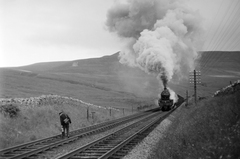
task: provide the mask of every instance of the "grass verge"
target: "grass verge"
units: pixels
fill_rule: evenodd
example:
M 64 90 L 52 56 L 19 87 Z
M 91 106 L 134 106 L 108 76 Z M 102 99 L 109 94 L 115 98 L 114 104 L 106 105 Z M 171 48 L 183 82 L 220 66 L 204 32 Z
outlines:
M 240 158 L 240 97 L 240 91 L 233 94 L 209 99 L 199 102 L 197 106 L 193 105 L 185 106 L 176 115 L 175 119 L 167 131 L 165 131 L 163 137 L 159 142 L 153 154 L 150 158 L 164 159 L 169 158 L 175 158 L 173 159 L 182 158 Z
M 109 114 L 109 111 L 101 108 L 93 107 L 89 107 L 89 120 L 87 120 L 87 107 L 79 104 L 70 103 L 64 104 L 49 104 L 38 106 L 23 106 L 15 105 L 1 106 L 0 117 L 0 149 L 2 149 L 38 139 L 60 134 L 61 133 L 61 129 L 59 116 L 59 112 L 62 110 L 67 113 L 68 113 L 73 123 L 70 126 L 70 131 L 80 128 L 120 117 L 123 115 L 121 111 L 112 111 L 111 117 Z M 95 112 L 93 117 L 92 112 Z

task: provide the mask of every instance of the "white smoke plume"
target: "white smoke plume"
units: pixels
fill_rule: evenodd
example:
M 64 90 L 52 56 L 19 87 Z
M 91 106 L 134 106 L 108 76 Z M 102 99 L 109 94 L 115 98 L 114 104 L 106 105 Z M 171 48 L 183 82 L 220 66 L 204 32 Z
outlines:
M 178 100 L 178 96 L 177 95 L 172 89 L 168 88 L 168 89 L 170 93 L 170 99 L 172 99 L 175 104 Z
M 133 67 L 138 67 L 147 73 L 155 75 L 160 81 L 161 79 L 165 88 L 168 82 L 173 79 L 173 75 L 179 79 L 186 76 L 188 72 L 194 68 L 194 60 L 198 57 L 196 48 L 199 43 L 201 32 L 202 34 L 201 23 L 201 19 L 199 14 L 186 7 L 183 0 L 128 0 L 124 2 L 117 1 L 113 7 L 108 11 L 106 24 L 109 30 L 109 31 L 118 33 L 119 37 L 127 39 L 127 44 L 120 54 L 120 62 Z

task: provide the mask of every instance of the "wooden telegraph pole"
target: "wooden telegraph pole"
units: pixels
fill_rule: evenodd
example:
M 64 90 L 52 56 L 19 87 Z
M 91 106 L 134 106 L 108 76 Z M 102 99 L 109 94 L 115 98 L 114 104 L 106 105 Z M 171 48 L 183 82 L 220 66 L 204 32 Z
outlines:
M 194 96 L 195 98 L 194 97 L 195 101 L 195 105 L 197 102 L 197 84 L 200 84 L 201 82 L 200 75 L 201 77 L 201 72 L 199 71 L 193 70 L 195 71 L 191 72 L 190 76 L 189 80 L 190 78 L 190 83 L 193 83 L 194 85 Z

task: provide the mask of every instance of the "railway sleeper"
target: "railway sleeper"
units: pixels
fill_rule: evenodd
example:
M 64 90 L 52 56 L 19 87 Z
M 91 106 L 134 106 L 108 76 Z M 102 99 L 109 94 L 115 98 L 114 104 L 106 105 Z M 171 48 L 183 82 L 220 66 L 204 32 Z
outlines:
M 100 152 L 106 152 L 112 149 L 109 148 L 107 149 L 95 149 L 95 151 L 91 150 L 87 150 L 83 152 L 89 153 Z
M 121 158 L 126 155 L 126 153 L 122 153 L 122 154 L 117 153 L 110 157 L 111 158 Z
M 101 150 L 109 150 L 110 148 L 103 147 L 99 148 L 94 148 L 96 147 L 89 149 L 86 150 L 88 151 L 92 151 L 90 152 Z
M 93 153 L 95 154 L 81 154 L 73 156 L 76 157 L 83 159 L 81 158 L 94 158 L 95 159 L 101 157 L 99 156 L 103 156 L 101 155 L 105 153 L 97 153 L 99 154 Z
M 96 157 L 91 157 L 85 156 L 81 156 L 81 159 L 96 159 Z M 74 156 L 69 159 L 79 159 L 79 156 Z

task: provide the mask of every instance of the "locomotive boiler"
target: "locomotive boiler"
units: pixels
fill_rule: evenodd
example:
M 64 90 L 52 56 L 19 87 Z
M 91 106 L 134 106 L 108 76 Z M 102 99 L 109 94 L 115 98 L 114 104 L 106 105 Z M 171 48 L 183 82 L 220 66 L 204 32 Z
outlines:
M 165 87 L 161 94 L 161 98 L 158 100 L 158 104 L 160 108 L 160 110 L 165 111 L 170 110 L 174 107 L 174 103 L 172 99 L 170 99 L 170 94 L 169 90 Z

